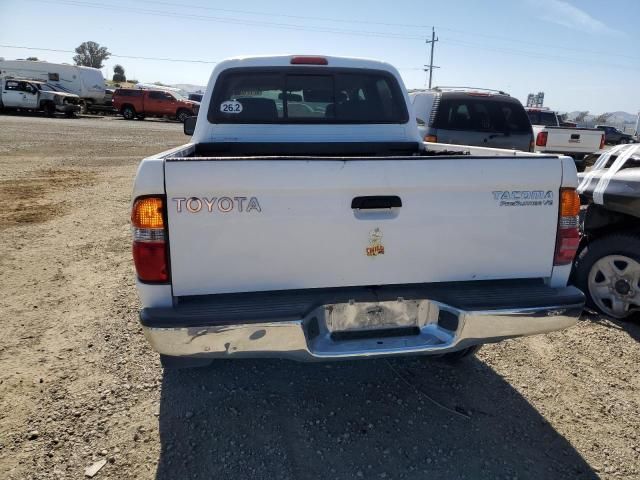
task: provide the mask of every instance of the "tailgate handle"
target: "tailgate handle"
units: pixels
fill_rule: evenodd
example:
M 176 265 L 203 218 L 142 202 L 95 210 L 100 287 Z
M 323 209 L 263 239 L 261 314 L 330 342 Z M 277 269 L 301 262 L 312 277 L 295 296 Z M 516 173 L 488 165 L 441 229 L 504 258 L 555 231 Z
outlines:
M 351 209 L 365 210 L 398 208 L 402 206 L 402 202 L 400 196 L 362 196 L 353 198 L 351 205 Z
M 574 140 L 579 140 L 580 138 L 580 134 L 571 134 L 571 139 Z

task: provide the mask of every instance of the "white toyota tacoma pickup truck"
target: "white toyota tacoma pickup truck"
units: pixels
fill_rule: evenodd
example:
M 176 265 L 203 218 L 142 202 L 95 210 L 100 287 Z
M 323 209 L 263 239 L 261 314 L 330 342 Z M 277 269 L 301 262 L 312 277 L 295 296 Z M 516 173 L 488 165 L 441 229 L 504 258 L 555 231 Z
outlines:
M 421 143 L 407 93 L 397 70 L 387 63 L 350 58 L 278 56 L 231 59 L 218 64 L 211 76 L 199 115 L 185 122 L 185 133 L 194 133 L 190 143 L 142 160 L 136 176 L 132 202 L 133 254 L 142 306 L 140 317 L 145 334 L 166 367 L 202 365 L 216 358 L 279 357 L 311 361 L 416 354 L 466 356 L 485 343 L 562 329 L 575 323 L 585 303 L 582 292 L 566 285 L 578 241 L 577 170 L 569 157 L 463 146 Z

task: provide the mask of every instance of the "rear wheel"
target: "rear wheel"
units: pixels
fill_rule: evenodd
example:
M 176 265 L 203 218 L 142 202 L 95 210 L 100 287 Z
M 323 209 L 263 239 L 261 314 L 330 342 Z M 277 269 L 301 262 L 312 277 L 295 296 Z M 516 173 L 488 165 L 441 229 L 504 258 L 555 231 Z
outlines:
M 136 118 L 136 114 L 135 110 L 132 106 L 126 105 L 128 106 L 123 107 L 122 112 L 123 117 L 127 120 L 132 120 Z
M 585 293 L 588 306 L 614 318 L 621 319 L 627 318 L 636 312 L 640 311 L 640 236 L 629 233 L 622 233 L 605 236 L 593 241 L 584 248 L 578 258 L 574 275 L 576 286 Z
M 176 119 L 182 123 L 183 123 L 187 120 L 186 119 L 193 115 L 188 110 L 182 109 L 177 112 Z
M 625 138 L 621 138 L 618 143 L 621 144 L 627 144 L 628 142 L 629 141 Z

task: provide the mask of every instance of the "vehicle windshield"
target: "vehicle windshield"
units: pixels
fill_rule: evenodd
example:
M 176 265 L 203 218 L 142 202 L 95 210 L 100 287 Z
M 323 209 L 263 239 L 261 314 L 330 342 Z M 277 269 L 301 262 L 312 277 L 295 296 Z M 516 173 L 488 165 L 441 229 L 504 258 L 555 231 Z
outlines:
M 336 123 L 340 124 L 357 123 L 407 123 L 408 114 L 402 93 L 395 78 L 387 72 L 375 70 L 284 67 L 280 68 L 231 70 L 222 74 L 216 85 L 208 116 L 211 123 Z
M 183 101 L 187 101 L 188 99 L 188 97 L 183 94 L 179 92 L 172 91 L 168 91 L 170 92 L 166 92 L 174 96 L 177 100 Z

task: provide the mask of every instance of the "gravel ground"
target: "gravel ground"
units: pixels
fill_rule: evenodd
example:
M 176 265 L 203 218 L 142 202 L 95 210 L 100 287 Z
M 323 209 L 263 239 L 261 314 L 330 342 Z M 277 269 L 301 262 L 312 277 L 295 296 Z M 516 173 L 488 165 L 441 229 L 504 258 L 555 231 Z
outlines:
M 625 323 L 589 316 L 567 331 L 486 346 L 476 357 L 455 367 L 437 360 L 413 358 L 320 364 L 299 364 L 287 361 L 221 361 L 206 369 L 164 373 L 142 335 L 137 320 L 138 305 L 131 262 L 128 216 L 130 190 L 139 158 L 186 142 L 179 124 L 156 121 L 130 122 L 112 118 L 53 119 L 2 115 L 0 122 L 0 309 L 0 477 L 10 479 L 83 479 L 86 467 L 101 467 L 94 478 L 163 480 L 224 478 L 307 479 L 328 478 L 411 479 L 640 478 L 640 327 L 637 320 Z

